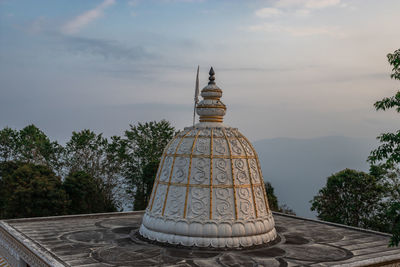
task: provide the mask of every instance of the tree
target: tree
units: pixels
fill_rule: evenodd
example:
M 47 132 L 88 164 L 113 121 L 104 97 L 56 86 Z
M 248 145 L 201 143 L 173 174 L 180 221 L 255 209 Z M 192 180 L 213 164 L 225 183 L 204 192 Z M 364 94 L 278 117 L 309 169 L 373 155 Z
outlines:
M 394 202 L 390 207 L 387 212 L 388 217 L 392 219 L 392 234 L 393 234 L 389 244 L 389 246 L 399 246 L 400 240 L 400 203 L 398 202 Z
M 28 163 L 4 162 L 0 164 L 0 217 L 5 218 L 19 218 L 26 217 L 49 216 L 61 215 L 66 214 L 67 203 L 68 204 L 65 192 L 62 187 L 61 178 L 55 175 L 54 172 L 45 166 Z
M 12 160 L 16 158 L 16 147 L 17 149 L 16 141 L 18 134 L 18 132 L 8 127 L 6 127 L 0 131 L 0 158 L 2 162 L 4 162 Z
M 378 168 L 388 170 L 387 173 L 389 173 L 394 169 L 398 169 L 400 161 L 400 129 L 396 133 L 383 133 L 377 137 L 381 144 L 378 148 L 372 151 L 368 159 L 372 166 L 376 164 Z M 393 236 L 391 240 L 391 245 L 394 245 L 398 246 L 400 238 L 400 198 L 393 199 L 390 207 L 385 214 L 393 221 Z M 399 89 L 393 97 L 386 97 L 381 100 L 376 102 L 374 106 L 377 111 L 382 110 L 383 111 L 394 108 L 400 114 L 400 93 Z M 392 70 L 391 79 L 400 80 L 400 48 L 392 53 L 387 54 L 389 64 L 392 66 Z M 400 192 L 399 189 L 394 188 L 392 192 Z
M 100 134 L 97 134 L 87 129 L 79 132 L 73 132 L 71 139 L 67 142 L 65 150 L 65 163 L 67 172 L 71 174 L 82 171 L 88 174 L 97 184 L 97 186 L 102 193 L 103 203 L 114 203 L 114 210 L 119 206 L 119 199 L 116 193 L 120 183 L 119 178 L 122 164 L 121 139 L 120 137 L 113 136 L 110 142 Z
M 108 143 L 107 139 L 102 137 L 102 134 L 97 134 L 87 129 L 77 132 L 72 132 L 71 139 L 67 142 L 66 146 L 66 150 L 65 159 L 68 173 L 72 173 L 80 171 L 84 171 L 92 177 L 101 177 L 104 171 L 105 167 L 103 163 L 105 155 L 105 150 Z
M 164 120 L 158 122 L 155 121 L 143 123 L 139 123 L 135 126 L 131 125 L 129 130 L 125 131 L 125 138 L 123 139 L 124 147 L 124 160 L 123 175 L 130 186 L 129 193 L 134 197 L 134 210 L 142 210 L 146 208 L 151 192 L 155 177 L 162 153 L 165 147 L 172 138 L 174 136 L 175 130 L 168 121 Z
M 297 214 L 289 207 L 285 204 L 279 205 L 279 201 L 274 192 L 274 188 L 272 186 L 270 182 L 265 182 L 265 188 L 267 196 L 269 206 L 272 211 L 281 212 L 286 214 L 295 215 Z
M 381 215 L 382 201 L 386 194 L 387 190 L 377 177 L 370 175 L 366 173 L 348 169 L 345 169 L 328 177 L 326 186 L 321 189 L 311 202 L 312 204 L 311 210 L 318 212 L 317 217 L 326 221 L 364 228 L 375 228 L 374 224 Z
M 67 176 L 63 183 L 64 188 L 70 201 L 68 207 L 68 214 L 81 214 L 90 213 L 109 212 L 116 211 L 116 208 L 113 202 L 110 202 L 107 198 L 103 196 L 105 194 L 103 186 L 99 186 L 98 182 L 92 177 L 88 174 L 82 171 L 76 171 L 78 172 L 71 173 Z
M 268 201 L 269 206 L 272 211 L 279 211 L 278 200 L 275 194 L 274 193 L 274 189 L 271 184 L 270 182 L 265 182 L 265 190 L 267 195 Z
M 8 161 L 17 161 L 47 166 L 61 176 L 63 147 L 56 142 L 51 142 L 49 138 L 39 129 L 35 125 L 31 124 L 18 131 L 12 129 L 7 127 L 0 131 L 0 156 L 3 162 Z

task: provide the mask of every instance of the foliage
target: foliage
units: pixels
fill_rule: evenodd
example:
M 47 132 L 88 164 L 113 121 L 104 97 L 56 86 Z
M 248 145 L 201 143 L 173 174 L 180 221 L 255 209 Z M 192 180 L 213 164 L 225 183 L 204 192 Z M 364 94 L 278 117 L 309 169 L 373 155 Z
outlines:
M 380 181 L 377 177 L 366 173 L 348 169 L 345 169 L 328 177 L 326 186 L 321 189 L 311 202 L 312 204 L 311 210 L 317 211 L 319 219 L 328 221 L 357 227 L 368 228 L 376 228 L 373 222 L 380 221 L 376 218 L 380 218 L 383 202 L 387 189 Z
M 274 188 L 272 186 L 270 182 L 265 182 L 265 188 L 267 196 L 269 207 L 272 211 L 281 212 L 286 214 L 295 215 L 297 214 L 289 207 L 285 204 L 281 205 L 279 205 L 278 199 L 275 194 L 274 192 Z
M 105 167 L 102 163 L 104 158 L 104 151 L 108 142 L 107 143 L 107 139 L 102 137 L 102 134 L 97 134 L 87 129 L 77 132 L 72 132 L 71 139 L 67 142 L 66 147 L 66 157 L 65 159 L 68 172 L 72 173 L 80 171 L 84 171 L 93 177 L 98 177 L 102 174 Z
M 391 238 L 389 246 L 399 246 L 400 240 L 400 203 L 398 202 L 396 202 L 391 205 L 387 213 L 387 216 L 388 214 L 389 218 L 392 218 L 392 238 Z
M 118 209 L 126 188 L 130 188 L 131 196 L 135 198 L 134 209 L 143 209 L 147 206 L 155 176 L 163 149 L 176 132 L 169 122 L 164 120 L 159 122 L 150 122 L 134 126 L 130 125 L 130 129 L 126 131 L 124 137 L 114 136 L 108 139 L 89 130 L 83 130 L 79 132 L 73 132 L 71 138 L 64 147 L 52 141 L 39 129 L 34 125 L 29 125 L 18 131 L 7 127 L 0 131 L 0 162 L 2 166 L 0 176 L 0 216 L 12 217 L 69 214 L 114 211 Z M 28 205 L 38 202 L 37 207 L 41 207 L 40 201 L 45 204 L 39 197 L 48 196 L 49 209 L 42 212 Z M 51 194 L 43 189 L 38 189 L 37 183 L 52 189 L 55 195 L 59 195 L 58 199 L 64 206 L 59 210 L 60 205 Z M 25 204 L 22 192 L 26 193 Z M 24 204 L 28 207 L 25 211 Z
M 0 158 L 2 162 L 5 162 L 16 158 L 16 153 L 17 147 L 16 140 L 18 135 L 17 131 L 8 127 L 5 128 L 1 130 L 0 131 Z
M 105 199 L 102 200 L 103 203 L 114 203 L 113 211 L 118 207 L 118 201 L 114 193 L 119 184 L 118 178 L 119 176 L 121 164 L 120 149 L 120 137 L 115 136 L 111 138 L 111 143 L 105 138 L 101 134 L 97 134 L 87 129 L 79 132 L 73 132 L 71 138 L 67 143 L 65 149 L 65 164 L 67 172 L 70 173 L 84 172 L 91 177 L 97 185 L 98 189 L 102 192 L 101 196 Z
M 278 200 L 275 194 L 274 193 L 274 189 L 271 184 L 270 182 L 265 182 L 265 189 L 268 201 L 269 206 L 272 211 L 279 211 Z
M 291 215 L 296 215 L 296 214 L 293 209 L 286 205 L 287 204 L 283 204 L 279 206 L 279 212 Z
M 29 125 L 18 131 L 14 130 L 7 127 L 0 131 L 0 155 L 3 162 L 12 160 L 46 166 L 60 174 L 62 167 L 61 156 L 63 152 L 63 147 L 56 142 L 51 142 L 49 138 L 39 129 L 34 125 Z
M 62 215 L 66 213 L 67 204 L 68 204 L 65 192 L 62 187 L 61 178 L 55 175 L 54 172 L 45 166 L 29 163 L 1 162 L 0 167 L 0 216 L 2 218 L 15 218 L 30 217 L 45 216 Z
M 70 173 L 63 182 L 63 186 L 67 194 L 70 201 L 68 208 L 68 214 L 82 214 L 89 213 L 108 212 L 117 211 L 113 202 L 107 202 L 107 198 L 103 196 L 104 192 L 103 193 L 104 187 L 99 186 L 99 182 L 95 180 L 92 176 L 82 171 L 76 171 L 78 172 Z
M 378 136 L 377 138 L 381 144 L 378 148 L 372 151 L 368 159 L 373 166 L 377 164 L 381 170 L 386 170 L 385 177 L 392 177 L 391 181 L 394 181 L 393 177 L 399 177 L 398 166 L 400 163 L 400 129 L 394 133 L 384 133 Z M 386 208 L 386 217 L 392 222 L 391 227 L 393 234 L 390 244 L 398 246 L 400 238 L 400 221 L 399 217 L 400 209 L 400 191 L 397 182 L 397 189 L 396 187 L 396 183 L 394 183 L 391 190 L 392 193 L 391 200 L 389 200 L 390 206 Z M 393 97 L 386 97 L 381 100 L 376 102 L 374 105 L 377 111 L 382 110 L 387 110 L 393 108 L 400 114 L 400 91 L 397 91 Z M 387 54 L 387 58 L 389 63 L 392 67 L 391 79 L 400 80 L 400 48 L 392 53 Z M 397 193 L 397 198 L 392 195 Z M 386 174 L 391 173 L 391 176 Z
M 139 123 L 135 126 L 131 125 L 129 130 L 125 131 L 125 137 L 123 140 L 123 146 L 124 150 L 123 155 L 124 160 L 123 169 L 123 175 L 132 190 L 128 190 L 134 196 L 134 210 L 141 210 L 145 209 L 149 200 L 157 169 L 163 151 L 165 147 L 172 138 L 175 132 L 175 130 L 168 121 L 164 120 L 158 122 L 155 121 L 143 123 Z

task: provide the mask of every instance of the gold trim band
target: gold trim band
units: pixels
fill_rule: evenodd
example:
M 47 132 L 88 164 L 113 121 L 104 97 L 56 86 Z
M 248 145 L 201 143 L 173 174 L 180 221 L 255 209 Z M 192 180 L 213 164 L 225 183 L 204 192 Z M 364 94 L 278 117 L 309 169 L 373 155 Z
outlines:
M 161 181 L 158 183 L 165 185 L 177 186 L 182 187 L 186 187 L 205 188 L 211 188 L 209 187 L 216 188 L 245 188 L 258 187 L 263 185 L 261 183 L 253 184 L 254 185 L 248 184 L 240 184 L 233 186 L 235 185 L 219 184 L 212 184 L 214 185 L 206 184 L 192 184 L 180 183 L 172 182 L 170 183 L 165 181 Z

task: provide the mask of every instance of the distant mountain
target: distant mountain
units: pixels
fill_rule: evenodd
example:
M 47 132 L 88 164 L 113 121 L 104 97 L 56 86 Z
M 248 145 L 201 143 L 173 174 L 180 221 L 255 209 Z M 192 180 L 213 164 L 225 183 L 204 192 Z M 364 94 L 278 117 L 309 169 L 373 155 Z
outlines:
M 281 138 L 260 140 L 253 143 L 258 154 L 263 174 L 265 180 L 270 182 L 275 189 L 276 194 L 280 203 L 285 204 L 294 209 L 297 215 L 311 218 L 315 218 L 315 213 L 311 212 L 309 202 L 326 183 L 326 178 L 332 174 L 346 168 L 354 169 L 368 172 L 369 166 L 366 160 L 371 150 L 377 146 L 377 141 L 374 139 L 330 136 L 310 139 L 303 139 Z

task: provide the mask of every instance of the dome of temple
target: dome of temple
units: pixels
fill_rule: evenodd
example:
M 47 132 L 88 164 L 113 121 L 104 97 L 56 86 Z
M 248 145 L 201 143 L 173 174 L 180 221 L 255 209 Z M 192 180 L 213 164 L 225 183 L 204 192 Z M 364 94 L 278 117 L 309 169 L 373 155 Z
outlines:
M 277 236 L 271 211 L 269 208 L 262 174 L 257 154 L 250 142 L 237 129 L 221 124 L 227 108 L 220 100 L 223 91 L 216 86 L 213 68 L 210 69 L 210 82 L 201 92 L 203 100 L 196 105 L 196 110 L 200 117 L 200 122 L 192 127 L 187 127 L 173 138 L 166 147 L 162 156 L 150 199 L 139 232 L 147 239 L 186 246 L 229 248 L 246 247 L 264 244 L 274 240 Z

